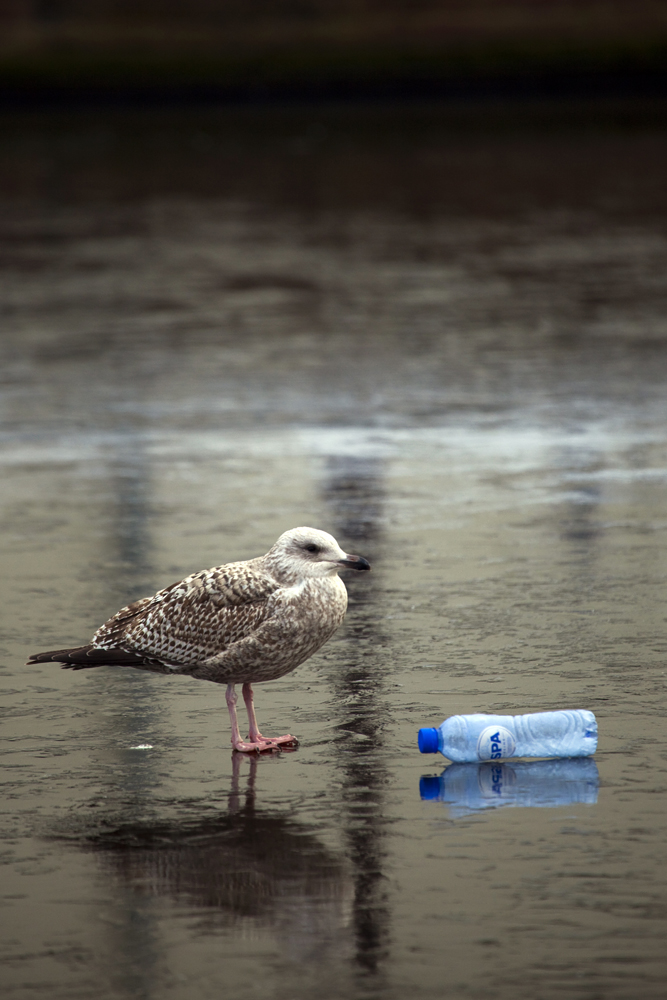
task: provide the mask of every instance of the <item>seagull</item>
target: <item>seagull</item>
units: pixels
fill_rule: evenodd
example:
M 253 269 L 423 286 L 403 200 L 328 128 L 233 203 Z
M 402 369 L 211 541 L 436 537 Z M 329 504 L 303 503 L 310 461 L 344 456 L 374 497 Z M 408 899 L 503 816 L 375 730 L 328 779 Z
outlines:
M 226 564 L 194 573 L 154 594 L 125 606 L 96 631 L 88 645 L 31 655 L 27 665 L 54 661 L 74 670 L 105 665 L 126 666 L 167 674 L 180 674 L 225 685 L 234 749 L 248 754 L 295 748 L 299 743 L 291 734 L 270 738 L 260 734 L 254 709 L 252 684 L 281 678 L 313 655 L 334 633 L 343 620 L 347 606 L 347 589 L 338 574 L 341 569 L 371 570 L 366 558 L 344 552 L 334 537 L 323 530 L 299 526 L 283 533 L 265 556 Z M 241 739 L 236 712 L 236 684 L 241 684 L 249 721 L 248 740 Z

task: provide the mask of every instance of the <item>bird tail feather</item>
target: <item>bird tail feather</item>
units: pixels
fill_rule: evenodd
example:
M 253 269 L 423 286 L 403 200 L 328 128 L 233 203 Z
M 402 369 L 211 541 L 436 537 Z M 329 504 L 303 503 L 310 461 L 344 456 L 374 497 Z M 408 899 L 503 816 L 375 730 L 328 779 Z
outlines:
M 139 666 L 146 662 L 145 658 L 141 655 L 118 648 L 110 649 L 97 648 L 92 645 L 44 652 L 31 655 L 26 665 L 45 662 L 54 662 L 61 663 L 63 667 L 76 670 L 106 665 Z

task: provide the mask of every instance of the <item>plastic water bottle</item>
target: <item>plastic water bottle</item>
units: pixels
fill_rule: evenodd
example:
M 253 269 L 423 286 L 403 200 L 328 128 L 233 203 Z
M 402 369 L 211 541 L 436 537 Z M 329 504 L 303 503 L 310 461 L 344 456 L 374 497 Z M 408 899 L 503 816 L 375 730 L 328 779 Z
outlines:
M 420 780 L 420 797 L 424 800 L 436 800 L 447 804 L 451 818 L 461 817 L 475 812 L 502 807 L 550 807 L 567 806 L 579 803 L 591 805 L 597 802 L 599 783 L 598 769 L 594 760 L 578 758 L 553 760 L 473 763 L 448 765 L 440 776 L 422 776 Z
M 423 728 L 419 730 L 418 743 L 421 753 L 434 753 L 438 751 L 453 762 L 462 763 L 521 757 L 579 757 L 592 755 L 597 747 L 597 723 L 594 715 L 590 710 L 578 709 L 544 712 L 513 716 L 477 714 L 454 716 L 445 720 L 439 728 Z

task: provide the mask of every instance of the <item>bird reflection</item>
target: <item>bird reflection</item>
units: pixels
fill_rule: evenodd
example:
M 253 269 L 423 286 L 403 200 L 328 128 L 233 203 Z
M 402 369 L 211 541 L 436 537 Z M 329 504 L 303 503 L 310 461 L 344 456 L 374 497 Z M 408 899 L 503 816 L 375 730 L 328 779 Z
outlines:
M 342 779 L 342 811 L 344 832 L 353 866 L 354 892 L 352 915 L 355 943 L 355 964 L 360 972 L 371 979 L 373 988 L 380 990 L 383 964 L 389 953 L 390 917 L 385 866 L 385 822 L 383 807 L 388 775 L 382 752 L 388 712 L 384 695 L 386 665 L 374 655 L 383 642 L 374 607 L 377 576 L 371 575 L 362 593 L 355 586 L 354 579 L 347 584 L 355 612 L 349 616 L 345 628 L 346 641 L 343 656 L 337 658 L 329 677 L 338 719 L 336 727 L 340 735 L 336 748 Z M 383 462 L 379 459 L 344 456 L 329 459 L 323 493 L 334 529 L 351 542 L 363 543 L 364 551 L 376 558 L 382 542 Z
M 277 930 L 286 957 L 299 961 L 336 949 L 348 916 L 350 888 L 344 861 L 326 848 L 305 826 L 281 814 L 256 808 L 256 768 L 272 764 L 234 753 L 232 782 L 227 812 L 205 819 L 201 818 L 112 825 L 87 837 L 87 846 L 104 857 L 104 866 L 139 896 L 166 897 L 201 909 L 204 924 L 231 925 L 247 921 Z M 241 767 L 249 764 L 250 770 L 244 792 L 240 787 Z

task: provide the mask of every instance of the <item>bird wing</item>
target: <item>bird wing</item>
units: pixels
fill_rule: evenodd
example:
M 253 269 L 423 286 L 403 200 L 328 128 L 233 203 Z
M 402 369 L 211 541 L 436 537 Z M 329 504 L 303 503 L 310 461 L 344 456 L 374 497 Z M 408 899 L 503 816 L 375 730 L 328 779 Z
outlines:
M 120 648 L 172 665 L 193 666 L 205 659 L 223 651 L 231 644 L 252 635 L 274 612 L 274 602 L 268 601 L 281 585 L 264 573 L 254 571 L 249 563 L 230 564 L 194 574 L 160 591 L 153 597 L 140 600 L 123 608 L 96 632 L 92 640 L 93 647 L 105 649 Z

